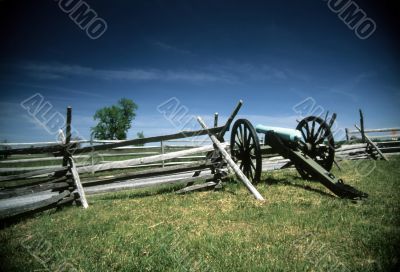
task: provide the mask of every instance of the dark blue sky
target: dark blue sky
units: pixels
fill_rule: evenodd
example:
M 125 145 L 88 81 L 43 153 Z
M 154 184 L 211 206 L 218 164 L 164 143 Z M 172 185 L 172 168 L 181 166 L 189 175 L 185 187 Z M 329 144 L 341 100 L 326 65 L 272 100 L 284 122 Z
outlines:
M 122 97 L 132 98 L 139 106 L 138 115 L 128 136 L 135 137 L 137 131 L 144 131 L 145 135 L 155 135 L 178 131 L 178 127 L 165 120 L 156 107 L 171 97 L 177 97 L 191 114 L 204 115 L 208 121 L 217 110 L 224 119 L 240 98 L 245 102 L 240 114 L 255 123 L 293 127 L 299 116 L 292 107 L 311 96 L 318 105 L 331 112 L 337 112 L 339 127 L 349 127 L 358 121 L 358 108 L 364 109 L 367 128 L 400 126 L 400 97 L 398 28 L 399 8 L 395 1 L 355 1 L 377 25 L 377 29 L 369 39 L 361 40 L 328 7 L 325 0 L 305 1 L 151 1 L 85 1 L 108 25 L 106 32 L 98 39 L 92 40 L 62 11 L 55 0 L 25 1 L 2 1 L 0 3 L 1 16 L 0 75 L 1 106 L 0 111 L 0 140 L 17 141 L 53 140 L 55 135 L 50 135 L 32 119 L 20 105 L 21 101 L 38 92 L 54 106 L 53 110 L 64 114 L 66 106 L 73 106 L 73 123 L 81 136 L 89 137 L 93 114 L 98 108 L 115 103 Z

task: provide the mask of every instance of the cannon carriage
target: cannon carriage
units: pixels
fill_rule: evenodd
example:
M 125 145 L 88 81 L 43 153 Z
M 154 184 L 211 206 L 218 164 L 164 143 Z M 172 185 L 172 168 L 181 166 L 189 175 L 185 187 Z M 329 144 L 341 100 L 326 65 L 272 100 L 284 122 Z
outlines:
M 330 172 L 335 162 L 334 158 L 335 154 L 335 144 L 331 129 L 336 117 L 334 113 L 329 123 L 321 118 L 314 116 L 307 117 L 300 121 L 295 129 L 284 128 L 261 125 L 253 126 L 250 121 L 243 119 L 238 119 L 234 124 L 231 131 L 230 148 L 232 158 L 237 163 L 244 174 L 252 183 L 258 183 L 261 179 L 262 165 L 262 152 L 269 146 L 273 153 L 277 153 L 283 157 L 290 160 L 284 167 L 294 165 L 300 175 L 303 179 L 316 181 L 320 182 L 335 194 L 340 197 L 353 199 L 367 197 L 368 195 L 346 184 L 340 179 L 336 177 Z M 264 134 L 264 141 L 261 145 L 258 134 Z

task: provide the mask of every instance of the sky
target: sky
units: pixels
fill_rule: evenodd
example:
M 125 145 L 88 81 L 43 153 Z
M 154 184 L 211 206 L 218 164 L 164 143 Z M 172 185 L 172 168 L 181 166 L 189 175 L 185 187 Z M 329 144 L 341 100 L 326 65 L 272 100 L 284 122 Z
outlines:
M 247 118 L 253 123 L 273 126 L 296 127 L 296 121 L 317 109 L 338 113 L 337 128 L 352 128 L 359 120 L 358 109 L 363 109 L 366 128 L 400 127 L 399 30 L 396 23 L 399 17 L 399 5 L 394 1 L 347 1 L 358 6 L 377 28 L 369 37 L 362 39 L 329 6 L 333 0 L 312 0 L 302 1 L 288 0 L 210 1 L 168 0 L 115 1 L 93 0 L 80 1 L 48 0 L 34 1 L 0 0 L 0 141 L 16 142 L 49 141 L 56 139 L 54 131 L 45 127 L 51 116 L 65 115 L 67 105 L 72 107 L 72 123 L 76 134 L 83 138 L 90 139 L 90 128 L 97 124 L 92 118 L 97 109 L 114 104 L 123 97 L 133 99 L 139 108 L 127 138 L 135 138 L 137 132 L 143 131 L 146 137 L 173 133 L 186 128 L 184 123 L 172 119 L 159 108 L 167 101 L 173 101 L 190 116 L 202 116 L 211 126 L 213 113 L 218 112 L 222 124 L 241 98 L 245 102 L 237 118 Z M 74 13 L 61 10 L 67 2 L 75 2 L 88 7 L 96 13 L 97 33 L 94 22 L 78 25 L 72 18 Z M 35 114 L 26 105 L 35 94 L 40 94 L 42 110 Z M 194 130 L 201 127 L 193 123 Z

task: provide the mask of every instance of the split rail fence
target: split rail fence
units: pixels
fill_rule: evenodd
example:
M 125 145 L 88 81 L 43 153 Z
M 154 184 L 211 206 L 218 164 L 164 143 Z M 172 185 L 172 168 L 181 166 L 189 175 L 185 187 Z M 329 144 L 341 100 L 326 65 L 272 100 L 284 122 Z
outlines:
M 4 159 L 0 163 L 6 167 L 0 167 L 0 200 L 18 197 L 51 190 L 54 193 L 52 197 L 24 205 L 0 211 L 0 221 L 11 221 L 33 213 L 74 203 L 81 204 L 84 208 L 88 207 L 83 187 L 87 187 L 107 184 L 139 178 L 194 171 L 194 175 L 178 182 L 190 184 L 200 180 L 211 181 L 217 181 L 223 178 L 216 169 L 211 157 L 214 151 L 214 146 L 208 141 L 199 140 L 199 136 L 211 134 L 223 135 L 229 128 L 241 105 L 241 101 L 225 125 L 218 127 L 217 122 L 217 114 L 214 128 L 192 131 L 184 131 L 174 134 L 123 141 L 100 141 L 96 140 L 75 142 L 71 140 L 71 131 L 72 109 L 68 106 L 64 140 L 62 143 L 39 143 L 43 146 L 37 146 L 21 148 L 16 144 L 6 144 L 7 148 L 0 149 L 0 154 Z M 182 141 L 189 143 L 184 146 L 174 146 L 173 143 Z M 204 170 L 211 170 L 211 174 L 199 176 L 199 173 Z M 160 143 L 160 146 L 144 146 L 149 143 Z M 13 164 L 24 165 L 24 167 L 8 167 Z M 124 160 L 111 161 L 106 158 Z M 190 141 L 181 140 L 187 138 L 194 139 Z M 89 146 L 79 146 L 88 142 Z M 42 166 L 43 162 L 52 165 Z M 39 165 L 26 167 L 26 164 L 35 165 Z M 158 182 L 151 182 L 152 187 Z M 35 143 L 24 143 L 32 146 Z M 118 191 L 125 188 L 119 186 Z M 9 148 L 12 146 L 18 146 L 18 148 Z M 137 187 L 146 187 L 146 184 L 142 185 Z M 228 144 L 222 144 L 226 148 Z M 157 168 L 153 166 L 162 166 Z M 109 191 L 113 191 L 112 187 Z
M 369 129 L 365 129 L 364 116 L 362 110 L 359 110 L 360 118 L 360 124 L 355 126 L 356 129 L 352 129 L 346 128 L 346 143 L 336 150 L 336 155 L 338 159 L 348 159 L 352 160 L 363 159 L 376 159 L 380 158 L 387 159 L 388 156 L 395 155 L 400 155 L 400 128 L 389 128 Z

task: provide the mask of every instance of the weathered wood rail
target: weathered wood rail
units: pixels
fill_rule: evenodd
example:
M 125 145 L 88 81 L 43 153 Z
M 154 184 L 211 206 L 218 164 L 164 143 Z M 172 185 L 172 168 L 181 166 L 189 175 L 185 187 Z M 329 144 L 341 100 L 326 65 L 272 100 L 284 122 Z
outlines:
M 146 177 L 191 171 L 196 171 L 192 178 L 182 179 L 178 183 L 190 183 L 200 180 L 210 181 L 212 178 L 220 180 L 221 176 L 210 159 L 206 154 L 214 150 L 214 145 L 198 146 L 165 153 L 167 141 L 177 141 L 181 139 L 192 138 L 211 133 L 215 134 L 222 138 L 229 129 L 232 122 L 242 105 L 240 101 L 226 123 L 222 126 L 218 127 L 216 116 L 214 123 L 215 128 L 192 131 L 184 131 L 173 134 L 121 141 L 90 141 L 91 146 L 81 147 L 77 145 L 87 141 L 71 141 L 72 108 L 68 107 L 67 112 L 65 137 L 63 142 L 44 142 L 42 146 L 20 148 L 25 144 L 29 145 L 33 143 L 9 144 L 7 148 L 0 151 L 0 156 L 8 156 L 40 154 L 52 154 L 55 158 L 26 158 L 1 161 L 1 164 L 39 163 L 44 160 L 53 163 L 60 163 L 62 166 L 49 166 L 47 170 L 42 167 L 38 170 L 34 167 L 24 169 L 25 172 L 11 175 L 0 176 L 0 200 L 24 196 L 31 194 L 50 191 L 58 193 L 49 198 L 33 203 L 0 211 L 0 221 L 7 221 L 11 220 L 40 211 L 73 203 L 81 204 L 86 209 L 89 205 L 85 196 L 84 188 L 108 184 L 139 177 Z M 104 154 L 106 156 L 128 156 L 123 152 L 115 155 L 116 150 L 138 148 L 134 145 L 141 145 L 160 141 L 161 153 L 155 152 L 148 152 L 130 154 L 135 158 L 119 161 L 108 162 L 103 160 L 93 163 L 93 154 L 106 150 L 113 152 Z M 167 182 L 163 181 L 154 181 L 148 184 L 144 183 L 124 184 L 120 183 L 116 186 L 102 188 L 100 192 L 116 191 L 133 188 L 140 188 L 150 185 L 174 183 L 173 178 Z M 162 168 L 114 174 L 114 171 L 134 167 L 143 167 L 160 161 Z M 91 164 L 82 166 L 76 165 L 74 158 L 91 159 Z M 96 177 L 86 173 L 92 173 L 100 171 L 108 171 L 107 177 Z M 211 174 L 199 176 L 200 171 L 211 170 Z M 181 162 L 170 161 L 175 159 L 185 160 Z M 175 166 L 167 166 L 175 163 L 180 163 Z M 144 156 L 136 159 L 139 154 Z M 221 145 L 226 148 L 226 143 Z M 224 167 L 220 163 L 218 167 Z M 94 191 L 99 193 L 99 189 Z
M 360 124 L 355 126 L 356 129 L 345 129 L 346 133 L 346 140 L 349 144 L 361 141 L 365 145 L 361 147 L 354 145 L 354 151 L 342 152 L 345 150 L 338 150 L 337 153 L 342 159 L 364 159 L 371 158 L 375 159 L 379 157 L 388 160 L 387 156 L 400 154 L 400 128 L 387 128 L 369 129 L 365 129 L 365 124 L 364 115 L 361 109 L 359 110 L 360 118 Z

